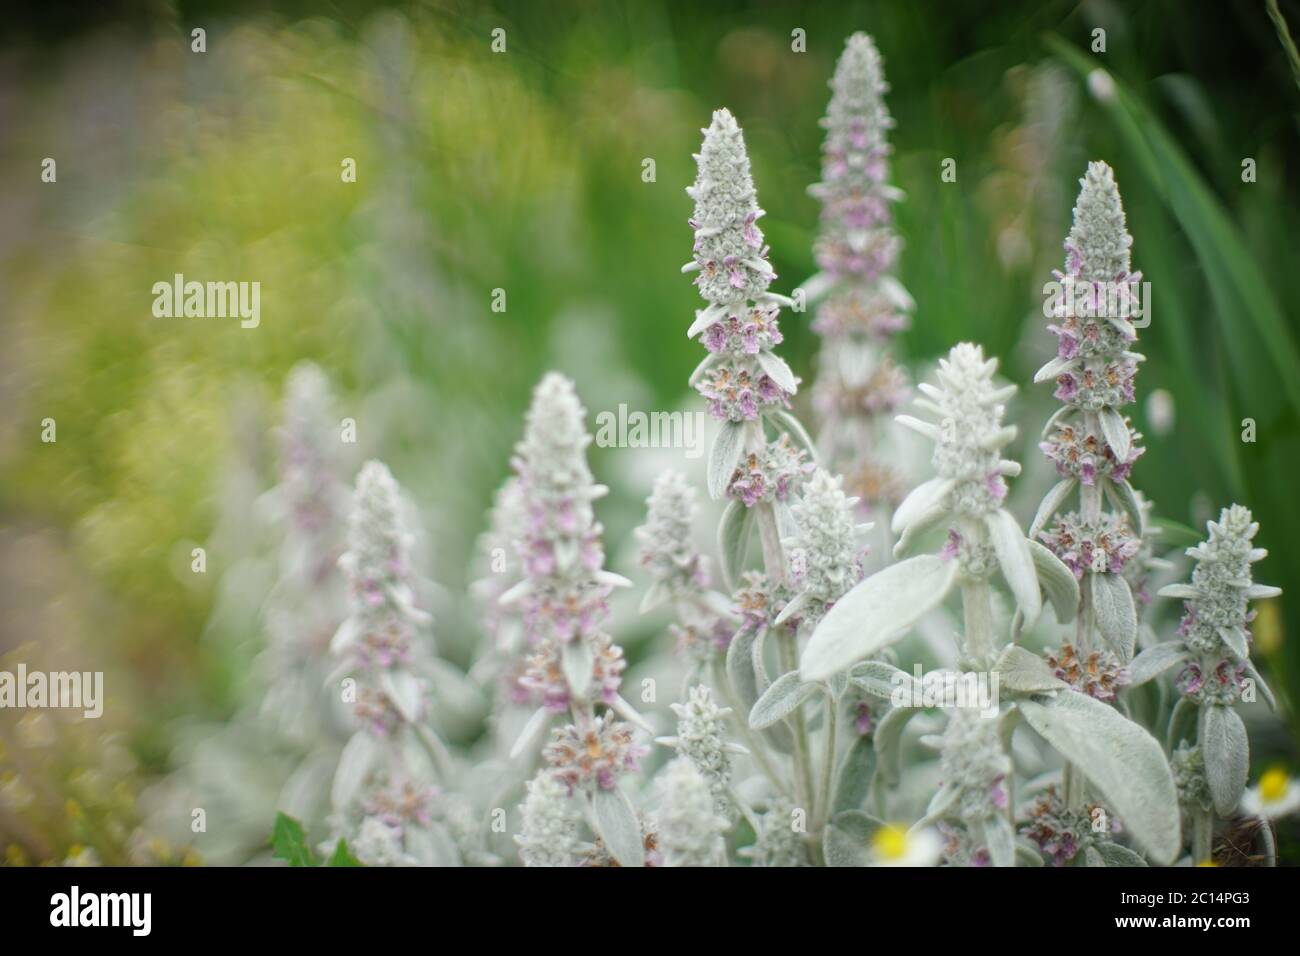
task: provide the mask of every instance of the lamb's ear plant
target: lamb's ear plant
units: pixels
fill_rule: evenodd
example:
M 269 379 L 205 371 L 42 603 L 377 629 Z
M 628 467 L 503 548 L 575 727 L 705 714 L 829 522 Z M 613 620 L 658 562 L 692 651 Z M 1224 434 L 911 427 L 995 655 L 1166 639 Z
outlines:
M 437 784 L 449 785 L 453 772 L 452 756 L 428 724 L 431 659 L 430 615 L 416 606 L 416 575 L 411 553 L 413 535 L 409 511 L 387 466 L 370 460 L 358 475 L 348 535 L 348 549 L 339 560 L 350 586 L 351 610 L 329 645 L 339 664 L 326 685 L 340 690 L 350 707 L 358 727 L 342 751 L 331 792 L 334 838 L 343 837 L 359 859 L 369 865 L 450 865 L 459 861 L 458 849 L 444 822 L 447 807 Z
M 741 624 L 727 649 L 725 682 L 731 704 L 748 717 L 747 741 L 774 794 L 792 799 L 793 811 L 810 819 L 805 850 L 821 855 L 821 830 L 831 809 L 838 752 L 839 714 L 846 685 L 802 680 L 797 667 L 799 630 L 810 626 L 861 577 L 853 504 L 830 475 L 815 470 L 815 451 L 804 427 L 788 410 L 799 382 L 773 348 L 782 341 L 777 322 L 778 309 L 791 301 L 768 290 L 774 277 L 757 221 L 761 217 L 742 133 L 729 111 L 718 109 L 703 136 L 696 182 L 687 192 L 696 204 L 690 223 L 695 233 L 694 259 L 683 270 L 698 273 L 695 282 L 706 304 L 687 331 L 710 351 L 691 379 L 721 425 L 707 463 L 710 495 L 728 500 L 719 531 L 724 578 L 735 590 Z M 814 741 L 803 705 L 816 697 L 823 703 L 820 768 L 811 753 Z M 745 570 L 749 541 L 756 527 L 762 558 L 762 571 Z M 768 650 L 774 645 L 776 672 L 772 677 Z
M 1170 718 L 1168 740 L 1179 775 L 1181 796 L 1190 818 L 1193 862 L 1209 861 L 1216 814 L 1223 819 L 1234 815 L 1245 791 L 1249 766 L 1249 739 L 1236 707 L 1242 700 L 1253 700 L 1256 691 L 1275 709 L 1275 698 L 1250 658 L 1250 600 L 1279 597 L 1280 588 L 1254 583 L 1250 566 L 1268 554 L 1251 543 L 1259 527 L 1247 508 L 1235 504 L 1221 511 L 1219 522 L 1208 522 L 1208 539 L 1186 552 L 1195 561 L 1190 584 L 1166 585 L 1159 594 L 1184 601 L 1184 611 L 1174 639 L 1147 648 L 1131 663 L 1132 684 L 1139 685 L 1177 669 L 1176 686 L 1181 695 Z
M 881 452 L 882 428 L 907 395 L 907 377 L 892 355 L 891 339 L 907 326 L 915 302 L 893 274 L 901 243 L 892 226 L 892 204 L 903 198 L 900 190 L 889 184 L 889 130 L 895 125 L 882 97 L 888 91 L 881 56 L 869 35 L 859 32 L 849 38 L 829 84 L 833 93 L 822 126 L 827 131 L 822 148 L 822 180 L 808 190 L 823 205 L 815 251 L 819 271 L 801 287 L 809 305 L 818 307 L 812 328 L 821 338 L 813 400 L 820 428 L 818 441 L 828 468 L 845 474 L 848 488 L 868 505 L 897 502 L 899 478 Z
M 522 682 L 539 704 L 515 747 L 516 754 L 532 749 L 555 714 L 568 713 L 571 722 L 555 728 L 542 752 L 543 766 L 529 786 L 522 833 L 517 837 L 525 863 L 535 865 L 572 856 L 570 820 L 584 820 L 594 841 L 578 847 L 589 859 L 611 858 L 623 867 L 645 864 L 645 836 L 641 820 L 621 782 L 625 775 L 636 770 L 645 748 L 636 738 L 633 724 L 649 728 L 618 692 L 625 664 L 621 650 L 602 629 L 610 589 L 631 583 L 605 569 L 601 526 L 595 518 L 593 503 L 608 491 L 592 479 L 585 452 L 592 439 L 585 426 L 585 413 L 571 382 L 561 374 L 549 373 L 537 387 L 514 462 L 526 521 L 517 547 L 526 577 L 499 598 L 504 605 L 519 605 L 532 653 Z

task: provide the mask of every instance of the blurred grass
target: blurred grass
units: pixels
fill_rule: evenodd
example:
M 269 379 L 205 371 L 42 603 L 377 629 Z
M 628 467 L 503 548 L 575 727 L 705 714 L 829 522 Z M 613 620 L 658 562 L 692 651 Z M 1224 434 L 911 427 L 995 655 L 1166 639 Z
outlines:
M 1022 389 L 1012 409 L 1028 444 L 1051 409 L 1050 389 L 1026 384 L 1053 343 L 1041 316 L 1041 285 L 1059 264 L 1077 179 L 1090 158 L 1115 166 L 1135 239 L 1134 262 L 1154 285 L 1155 321 L 1143 334 L 1139 399 L 1162 387 L 1175 398 L 1176 426 L 1158 436 L 1136 409 L 1149 449 L 1133 475 L 1166 519 L 1196 527 L 1234 497 L 1253 507 L 1271 552 L 1260 578 L 1300 588 L 1299 519 L 1292 488 L 1300 455 L 1294 232 L 1300 207 L 1300 96 L 1264 4 L 1242 0 L 1195 18 L 1173 0 L 1120 3 L 1053 0 L 1025 9 L 960 0 L 935 9 L 912 3 L 542 3 L 490 5 L 444 0 L 406 5 L 254 3 L 103 7 L 74 33 L 33 11 L 0 44 L 0 202 L 0 296 L 5 347 L 0 363 L 0 519 L 13 560 L 33 533 L 51 540 L 68 593 L 95 593 L 109 610 L 76 639 L 115 661 L 135 753 L 151 771 L 164 765 L 168 717 L 228 713 L 244 690 L 246 659 L 259 642 L 254 612 L 208 624 L 222 574 L 262 542 L 227 537 L 202 580 L 188 572 L 189 548 L 244 517 L 231 477 L 264 485 L 274 479 L 269 438 L 285 371 L 302 357 L 320 361 L 343 390 L 342 412 L 359 420 L 361 453 L 383 455 L 427 511 L 435 575 L 459 594 L 492 491 L 504 476 L 531 386 L 549 366 L 573 374 L 593 414 L 621 400 L 674 407 L 699 352 L 682 334 L 699 299 L 677 269 L 690 253 L 687 197 L 700 130 L 715 107 L 729 105 L 745 127 L 781 292 L 810 274 L 818 207 L 805 190 L 817 177 L 826 83 L 845 36 L 869 29 L 887 59 L 903 240 L 901 277 L 919 303 L 902 349 L 921 363 L 963 338 L 983 342 Z M 261 281 L 263 325 L 150 319 L 151 284 L 174 274 Z M 1292 700 L 1300 699 L 1299 603 L 1288 594 L 1269 611 L 1271 675 Z M 613 554 L 642 513 L 635 493 L 616 481 L 604 512 Z M 786 318 L 787 356 L 807 380 L 817 342 L 799 316 Z M 1116 99 L 1098 104 L 1083 79 L 1100 65 L 1116 80 Z M 54 627 L 38 615 L 30 633 L 0 632 L 0 652 Z M 41 185 L 34 172 L 45 155 L 58 157 L 59 184 Z M 1294 758 L 1294 741 L 1264 741 L 1259 759 Z M 460 648 L 474 639 L 469 611 L 449 626 Z M 1258 160 L 1258 183 L 1240 183 L 1240 153 Z M 58 419 L 58 445 L 36 441 L 45 415 Z M 616 470 L 616 450 L 592 450 L 598 474 Z M 193 25 L 208 29 L 208 54 L 188 51 Z M 1097 26 L 1107 29 L 1107 53 L 1084 53 Z M 342 157 L 357 159 L 358 183 L 339 182 Z M 489 52 L 493 28 L 507 29 L 508 53 Z M 1258 442 L 1239 442 L 1244 417 L 1258 422 Z M 956 159 L 957 182 L 939 181 L 943 159 Z M 507 312 L 490 311 L 494 288 L 507 290 Z M 806 31 L 807 53 L 791 52 L 792 29 Z M 655 182 L 641 181 L 643 159 L 655 160 Z

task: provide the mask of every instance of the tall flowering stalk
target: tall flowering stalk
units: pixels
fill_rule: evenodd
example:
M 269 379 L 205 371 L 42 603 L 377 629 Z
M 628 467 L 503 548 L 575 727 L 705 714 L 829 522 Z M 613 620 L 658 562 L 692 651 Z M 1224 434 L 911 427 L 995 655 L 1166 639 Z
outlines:
M 832 96 L 822 124 L 827 133 L 822 148 L 822 181 L 810 187 L 810 193 L 823 204 L 815 255 L 820 271 L 805 283 L 803 291 L 818 306 L 813 328 L 822 338 L 813 398 L 820 425 L 819 442 L 829 468 L 845 472 L 850 490 L 868 503 L 896 501 L 898 478 L 879 452 L 881 426 L 906 397 L 908 380 L 891 355 L 892 338 L 907 326 L 915 303 L 893 274 L 902 243 L 892 228 L 892 204 L 902 198 L 902 192 L 888 183 L 890 147 L 887 136 L 894 123 L 882 98 L 888 90 L 881 57 L 869 35 L 859 32 L 849 38 L 830 82 Z
M 793 798 L 798 809 L 821 820 L 828 811 L 839 696 L 826 687 L 825 754 L 821 788 L 815 781 L 810 736 L 801 705 L 819 688 L 800 681 L 797 671 L 799 627 L 812 621 L 850 587 L 857 564 L 851 537 L 857 529 L 847 508 L 852 504 L 827 477 L 813 488 L 813 499 L 793 508 L 811 471 L 813 451 L 805 429 L 787 409 L 799 382 L 774 349 L 782 340 L 777 321 L 778 309 L 791 301 L 768 290 L 774 276 L 757 222 L 761 217 L 742 132 L 726 109 L 715 111 L 697 158 L 698 177 L 687 191 L 696 204 L 690 224 L 695 232 L 694 258 L 682 271 L 698 273 L 695 282 L 706 303 L 687 332 L 710 352 L 691 378 L 721 426 L 708 461 L 708 484 L 712 497 L 729 499 L 720 527 L 724 576 L 736 591 L 743 624 L 728 649 L 727 669 L 732 698 L 749 708 L 750 729 L 766 731 L 767 742 L 754 736 L 755 757 L 777 787 L 785 783 L 772 768 L 771 747 L 792 753 Z M 757 525 L 763 558 L 763 571 L 742 573 L 748 540 Z M 774 637 L 779 677 L 768 678 L 764 641 Z M 820 547 L 836 539 L 824 555 Z M 809 559 L 807 543 L 817 552 Z
M 538 385 L 514 462 L 524 514 L 523 533 L 517 544 L 526 577 L 501 597 L 502 604 L 520 606 L 532 654 L 521 682 L 540 705 L 519 743 L 525 747 L 553 714 L 568 712 L 572 722 L 555 729 L 543 750 L 544 766 L 530 789 L 530 801 L 551 808 L 535 819 L 559 819 L 555 782 L 561 783 L 576 815 L 586 819 L 605 852 L 623 866 L 642 866 L 645 860 L 642 825 L 619 781 L 637 767 L 645 749 L 635 738 L 632 725 L 619 717 L 644 724 L 618 692 L 624 665 L 621 649 L 601 629 L 611 588 L 631 583 L 605 569 L 600 527 L 592 504 L 608 490 L 595 483 L 585 458 L 591 438 L 585 427 L 585 412 L 570 380 L 551 372 Z M 525 813 L 525 831 L 519 838 L 526 863 L 540 859 L 529 847 L 536 836 Z
M 1134 400 L 1134 381 L 1141 356 L 1131 350 L 1138 334 L 1130 319 L 1136 303 L 1132 295 L 1142 274 L 1130 271 L 1131 236 L 1127 233 L 1121 200 L 1110 166 L 1093 161 L 1082 181 L 1071 230 L 1066 242 L 1066 269 L 1054 273 L 1057 287 L 1048 303 L 1057 321 L 1048 327 L 1058 338 L 1058 354 L 1035 375 L 1035 382 L 1056 381 L 1055 397 L 1063 404 L 1047 423 L 1041 447 L 1061 478 L 1045 496 L 1030 531 L 1071 568 L 1082 589 L 1076 629 L 1075 652 L 1085 656 L 1097 651 L 1096 634 L 1122 664 L 1133 657 L 1137 633 L 1137 615 L 1126 568 L 1142 549 L 1143 508 L 1129 480 L 1133 464 L 1144 451 L 1128 417 L 1120 411 Z M 1078 507 L 1067 509 L 1077 490 Z
M 370 460 L 358 475 L 348 537 L 348 550 L 339 561 L 350 584 L 351 612 L 331 641 L 331 650 L 340 663 L 329 684 L 341 687 L 359 726 L 343 750 L 331 792 L 336 837 L 345 836 L 360 860 L 373 865 L 426 865 L 455 862 L 455 849 L 441 819 L 445 811 L 435 779 L 446 778 L 452 769 L 446 748 L 428 726 L 429 614 L 416 606 L 416 576 L 410 552 L 413 537 L 397 483 L 385 465 Z
M 1222 510 L 1218 522 L 1208 522 L 1208 539 L 1186 552 L 1195 561 L 1190 584 L 1167 585 L 1159 595 L 1184 600 L 1184 611 L 1174 639 L 1145 649 L 1132 663 L 1133 684 L 1141 684 L 1177 667 L 1176 686 L 1181 695 L 1169 722 L 1169 745 L 1180 744 L 1175 753 L 1184 805 L 1189 809 L 1194 863 L 1209 860 L 1215 813 L 1224 818 L 1234 814 L 1245 791 L 1249 766 L 1249 739 L 1235 705 L 1254 699 L 1257 690 L 1275 707 L 1273 695 L 1250 659 L 1251 634 L 1248 627 L 1255 616 L 1249 601 L 1280 596 L 1280 588 L 1254 583 L 1250 566 L 1266 557 L 1267 551 L 1252 545 L 1259 527 L 1247 508 L 1235 504 Z
M 302 748 L 320 740 L 328 712 L 320 690 L 327 664 L 329 642 L 346 613 L 344 584 L 337 563 L 343 549 L 349 493 L 340 477 L 338 424 L 328 379 L 318 366 L 304 361 L 292 370 L 286 382 L 284 420 L 280 430 L 280 482 L 264 498 L 285 531 L 280 553 L 280 576 L 268 599 L 266 614 L 268 645 L 261 662 L 268 685 L 260 713 L 284 739 Z

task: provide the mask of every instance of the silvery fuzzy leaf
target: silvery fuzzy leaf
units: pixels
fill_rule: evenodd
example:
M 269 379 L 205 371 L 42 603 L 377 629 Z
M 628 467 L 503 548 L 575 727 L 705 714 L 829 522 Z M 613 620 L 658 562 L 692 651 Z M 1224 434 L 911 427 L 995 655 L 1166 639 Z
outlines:
M 1015 833 L 1010 823 L 1004 815 L 998 814 L 984 824 L 984 833 L 992 865 L 996 867 L 1014 867 L 1016 859 L 1015 846 Z
M 1120 413 L 1111 407 L 1103 407 L 1099 413 L 1099 421 L 1104 439 L 1112 449 L 1118 461 L 1123 462 L 1127 460 L 1131 450 L 1131 435 L 1128 427 Z
M 1085 847 L 1085 863 L 1087 867 L 1094 867 L 1103 868 L 1107 866 L 1106 860 L 1096 848 L 1092 846 Z
M 871 736 L 861 735 L 851 745 L 840 767 L 834 793 L 833 809 L 837 811 L 860 809 L 866 800 L 876 765 L 876 755 Z
M 1036 846 L 1030 845 L 1017 839 L 1015 851 L 1018 866 L 1043 867 L 1044 863 L 1041 853 Z
M 869 865 L 870 859 L 868 848 L 872 836 L 881 823 L 870 815 L 856 810 L 848 810 L 836 814 L 832 822 L 826 826 L 823 841 L 823 849 L 828 867 L 864 867 Z
M 756 357 L 761 368 L 784 392 L 792 394 L 796 392 L 798 382 L 789 366 L 782 357 L 771 351 L 761 350 Z
M 664 604 L 670 596 L 668 591 L 660 581 L 654 581 L 646 591 L 639 606 L 639 613 L 645 614 Z
M 783 409 L 776 409 L 766 412 L 767 419 L 771 422 L 781 431 L 789 435 L 796 445 L 802 448 L 809 457 L 809 462 L 816 463 L 818 458 L 815 444 L 801 422 L 791 413 Z
M 1109 867 L 1147 867 L 1148 863 L 1142 856 L 1130 849 L 1119 844 L 1108 842 L 1104 842 L 1096 844 L 1096 851 Z
M 903 532 L 923 515 L 938 507 L 955 483 L 952 479 L 936 477 L 924 482 L 911 491 L 895 510 L 891 520 L 891 530 L 896 534 Z
M 1204 760 L 1206 775 L 1216 811 L 1221 817 L 1229 817 L 1234 813 L 1246 786 L 1249 766 L 1249 742 L 1243 722 L 1234 707 L 1212 704 L 1201 707 L 1199 741 Z
M 1075 764 L 1093 785 L 1134 838 L 1158 863 L 1169 864 L 1181 847 L 1179 807 L 1175 785 L 1162 747 L 1147 731 L 1106 704 L 1071 690 L 1059 692 L 1054 698 L 1042 702 L 1026 700 L 1017 704 L 1022 716 L 1065 759 Z
M 1025 625 L 1030 627 L 1041 612 L 1041 598 L 1039 581 L 1029 544 L 1014 517 L 1004 509 L 999 509 L 986 516 L 985 523 L 991 538 L 1003 576 L 1023 613 Z
M 1187 740 L 1194 740 L 1200 716 L 1200 708 L 1191 698 L 1180 695 L 1172 711 L 1169 719 L 1166 740 L 1166 750 L 1172 752 L 1180 741 Z
M 896 560 L 907 556 L 916 545 L 917 541 L 928 532 L 943 525 L 950 516 L 943 506 L 943 500 L 941 499 L 928 509 L 915 516 L 903 531 L 893 549 L 893 555 Z
M 944 785 L 939 788 L 931 799 L 922 818 L 915 826 L 925 826 L 942 819 L 959 803 L 962 793 L 960 786 L 954 785 Z
M 715 437 L 707 464 L 707 482 L 710 495 L 713 499 L 721 499 L 725 494 L 728 485 L 743 454 L 745 429 L 743 422 L 723 422 Z
M 886 568 L 858 584 L 840 599 L 820 621 L 803 653 L 800 667 L 805 680 L 822 679 L 874 653 L 903 636 L 914 623 L 943 601 L 955 580 L 958 562 L 945 560 L 933 555 L 920 555 Z
M 1216 631 L 1223 642 L 1238 660 L 1246 660 L 1249 656 L 1249 648 L 1245 632 L 1240 627 L 1219 627 Z
M 343 620 L 333 636 L 329 646 L 330 653 L 336 656 L 340 655 L 355 642 L 361 631 L 361 625 L 357 618 L 350 616 Z
M 1180 583 L 1167 585 L 1161 588 L 1158 592 L 1158 596 L 1186 600 L 1196 600 L 1202 597 L 1201 592 L 1196 588 L 1190 585 Z
M 498 604 L 507 607 L 518 602 L 533 590 L 532 582 L 526 578 L 512 586 L 498 598 Z
M 367 730 L 360 730 L 351 737 L 341 753 L 331 790 L 331 802 L 336 809 L 343 810 L 350 806 L 380 757 L 382 746 L 379 740 Z
M 1050 489 L 1044 497 L 1031 523 L 1027 537 L 1032 540 L 1054 514 L 1058 511 L 1073 492 L 1077 484 L 1077 478 L 1067 478 L 1060 481 Z
M 738 500 L 733 499 L 727 505 L 719 525 L 719 551 L 724 581 L 729 592 L 734 590 L 743 568 L 753 523 L 753 512 Z
M 1281 595 L 1283 590 L 1279 587 L 1261 584 L 1251 583 L 1246 589 L 1246 595 L 1248 599 L 1253 600 L 1270 599 Z
M 598 788 L 591 796 L 595 820 L 605 847 L 622 867 L 641 867 L 645 864 L 643 835 L 637 816 L 626 794 L 620 789 L 606 790 Z
M 561 652 L 561 664 L 564 675 L 573 696 L 579 699 L 586 699 L 593 678 L 594 660 L 591 649 L 586 639 L 580 635 L 574 639 L 562 645 Z
M 713 304 L 703 309 L 697 311 L 695 320 L 689 328 L 687 334 L 689 339 L 694 339 L 725 315 L 726 309 L 719 305 Z
M 910 707 L 900 707 L 889 710 L 878 724 L 873 735 L 877 762 L 876 777 L 883 785 L 892 786 L 897 783 L 901 775 L 901 744 L 902 736 L 907 724 L 922 709 Z
M 509 757 L 512 761 L 526 751 L 533 750 L 535 742 L 545 728 L 552 713 L 545 707 L 539 707 L 529 718 L 521 730 L 509 753 Z
M 781 625 L 804 610 L 808 606 L 812 599 L 811 593 L 807 591 L 802 591 L 788 602 L 774 620 L 774 625 Z
M 878 280 L 878 289 L 899 309 L 905 311 L 911 311 L 915 309 L 915 301 L 905 287 L 893 276 L 885 275 Z
M 1130 678 L 1128 686 L 1139 686 L 1151 680 L 1187 659 L 1188 651 L 1180 641 L 1170 641 L 1152 645 L 1138 654 L 1128 666 Z
M 417 666 L 418 674 L 426 678 L 430 685 L 425 697 L 430 700 L 440 716 L 455 722 L 457 726 L 474 724 L 486 715 L 489 705 L 480 687 L 454 665 L 439 657 L 428 657 Z M 473 727 L 465 726 L 465 731 L 471 731 Z
M 893 665 L 882 661 L 865 661 L 856 665 L 847 672 L 850 681 L 853 685 L 872 696 L 887 700 L 892 699 L 895 689 L 901 685 L 912 685 L 915 678 Z
M 708 370 L 718 361 L 719 357 L 722 353 L 709 353 L 697 366 L 692 372 L 688 379 L 688 383 L 693 389 Z
M 1044 693 L 1069 688 L 1068 684 L 1056 677 L 1053 671 L 1041 657 L 1017 645 L 1008 645 L 993 668 L 998 673 L 1000 686 L 1017 693 Z
M 380 679 L 381 688 L 403 718 L 409 723 L 417 723 L 420 716 L 423 691 L 420 681 L 414 674 L 404 671 L 384 671 Z
M 847 672 L 841 671 L 831 676 L 828 681 L 829 687 L 833 700 L 839 701 L 847 690 L 849 685 L 849 680 Z
M 787 501 L 775 501 L 773 505 L 779 536 L 783 541 L 794 538 L 800 533 L 799 523 Z
M 817 690 L 816 683 L 802 681 L 797 671 L 791 671 L 784 674 L 771 684 L 751 709 L 749 717 L 749 724 L 752 729 L 759 730 L 765 729 L 791 714 Z
M 441 824 L 436 821 L 426 825 L 409 826 L 404 829 L 405 848 L 408 855 L 420 866 L 430 867 L 435 866 L 445 867 L 458 865 L 460 861 L 459 853 L 454 842 Z
M 1124 661 L 1132 659 L 1137 637 L 1137 616 L 1129 583 L 1120 574 L 1104 573 L 1097 574 L 1089 573 L 1088 577 L 1097 628 L 1103 637 Z
M 1246 661 L 1246 668 L 1248 677 L 1253 680 L 1271 710 L 1277 712 L 1277 701 L 1267 682 L 1262 677 L 1252 662 Z
M 758 699 L 759 693 L 753 663 L 752 649 L 757 635 L 753 632 L 745 630 L 734 636 L 727 649 L 725 667 L 728 681 L 741 706 L 748 708 Z
M 1145 534 L 1144 522 L 1142 510 L 1135 493 L 1132 487 L 1127 480 L 1118 480 L 1109 477 L 1102 482 L 1107 496 L 1128 518 L 1129 524 L 1135 535 L 1140 538 Z
M 833 825 L 827 824 L 823 834 L 823 852 L 826 867 L 839 868 L 868 867 L 870 860 L 867 847 L 856 842 L 852 837 Z
M 1073 360 L 1062 358 L 1058 356 L 1053 358 L 1038 370 L 1035 374 L 1033 383 L 1038 384 L 1055 378 L 1070 366 Z

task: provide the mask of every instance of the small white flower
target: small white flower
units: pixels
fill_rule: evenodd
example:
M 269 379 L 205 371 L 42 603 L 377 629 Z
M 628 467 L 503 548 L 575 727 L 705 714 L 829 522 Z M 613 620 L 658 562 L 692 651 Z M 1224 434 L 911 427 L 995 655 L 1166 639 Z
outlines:
M 1246 815 L 1274 819 L 1287 816 L 1300 810 L 1300 787 L 1282 768 L 1273 768 L 1263 774 L 1257 786 L 1246 790 L 1242 798 L 1241 805 L 1242 810 Z
M 874 866 L 897 867 L 927 867 L 936 865 L 942 856 L 943 840 L 934 829 L 909 830 L 900 825 L 886 824 L 875 831 L 871 838 L 869 852 L 870 863 Z

